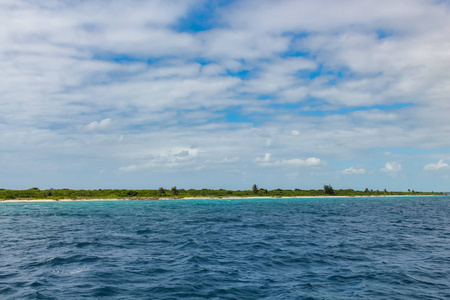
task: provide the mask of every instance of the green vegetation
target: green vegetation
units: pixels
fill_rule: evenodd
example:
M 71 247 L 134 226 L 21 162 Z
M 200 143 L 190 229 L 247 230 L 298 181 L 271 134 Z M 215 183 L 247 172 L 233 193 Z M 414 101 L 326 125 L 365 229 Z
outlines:
M 161 187 L 155 190 L 146 189 L 142 190 L 112 189 L 84 190 L 60 189 L 47 189 L 41 190 L 36 187 L 24 190 L 16 190 L 0 189 L 0 200 L 15 199 L 117 199 L 148 199 L 164 197 L 178 198 L 193 197 L 252 197 L 259 196 L 266 197 L 327 196 L 331 195 L 338 196 L 375 196 L 398 195 L 440 195 L 443 193 L 429 192 L 419 192 L 415 191 L 401 192 L 388 191 L 385 189 L 382 191 L 365 188 L 364 192 L 351 189 L 343 189 L 335 190 L 329 185 L 324 185 L 324 189 L 315 190 L 289 189 L 279 189 L 269 190 L 261 188 L 254 184 L 250 190 L 230 190 L 220 189 L 216 190 L 210 189 L 179 189 L 175 186 L 168 190 Z
M 175 185 L 171 190 L 173 195 L 176 196 L 180 193 L 179 192 L 177 188 L 176 187 Z
M 258 186 L 255 184 L 252 186 L 252 190 L 254 194 L 258 194 L 259 190 Z
M 333 189 L 331 185 L 324 185 L 324 193 L 327 195 L 335 195 L 334 189 Z

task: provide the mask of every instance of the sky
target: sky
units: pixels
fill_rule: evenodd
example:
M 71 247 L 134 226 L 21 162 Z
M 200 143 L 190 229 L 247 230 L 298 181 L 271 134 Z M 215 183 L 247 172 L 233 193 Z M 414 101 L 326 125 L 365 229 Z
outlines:
M 253 184 L 269 189 L 320 189 L 327 183 L 336 188 L 435 191 L 449 191 L 450 182 L 450 1 L 416 0 L 316 0 L 235 0 L 158 0 L 152 1 L 86 0 L 1 0 L 0 6 L 0 188 L 24 189 L 33 187 L 87 189 L 109 188 L 156 189 L 160 187 L 250 189 Z

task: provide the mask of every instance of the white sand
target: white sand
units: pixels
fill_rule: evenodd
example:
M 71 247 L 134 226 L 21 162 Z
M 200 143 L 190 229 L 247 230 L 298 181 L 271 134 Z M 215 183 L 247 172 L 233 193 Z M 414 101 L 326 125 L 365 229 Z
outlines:
M 28 202 L 32 203 L 37 202 L 59 202 L 94 201 L 150 201 L 173 200 L 202 200 L 221 199 L 225 200 L 238 199 L 292 199 L 297 198 L 301 199 L 310 198 L 348 198 L 355 197 L 353 198 L 374 197 L 374 198 L 381 197 L 401 197 L 436 196 L 438 197 L 442 195 L 417 195 L 381 195 L 359 196 L 296 196 L 282 197 L 262 196 L 240 197 L 196 197 L 174 198 L 167 197 L 157 198 L 106 198 L 104 199 L 100 198 L 78 199 L 20 199 L 0 200 L 0 203 L 7 203 Z

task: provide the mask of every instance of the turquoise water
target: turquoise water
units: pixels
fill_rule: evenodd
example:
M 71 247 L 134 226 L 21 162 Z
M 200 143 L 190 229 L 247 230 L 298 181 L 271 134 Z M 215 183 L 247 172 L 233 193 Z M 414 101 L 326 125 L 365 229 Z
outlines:
M 403 197 L 396 198 L 264 199 L 88 202 L 16 203 L 0 203 L 0 299 L 72 299 L 89 298 L 122 299 L 136 298 L 145 299 L 450 299 L 450 197 Z

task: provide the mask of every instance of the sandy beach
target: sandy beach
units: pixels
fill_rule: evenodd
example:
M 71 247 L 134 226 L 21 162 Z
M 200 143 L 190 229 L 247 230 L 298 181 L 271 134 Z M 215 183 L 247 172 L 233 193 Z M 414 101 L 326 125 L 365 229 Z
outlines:
M 258 197 L 254 196 L 250 197 L 186 197 L 182 198 L 164 197 L 158 198 L 154 197 L 150 198 L 89 198 L 67 199 L 16 199 L 0 200 L 0 203 L 22 203 L 49 202 L 76 202 L 85 201 L 83 202 L 92 201 L 90 202 L 99 201 L 154 201 L 177 200 L 233 200 L 242 199 L 240 200 L 249 199 L 297 199 L 320 198 L 376 198 L 399 197 L 419 197 L 423 196 L 428 197 L 441 197 L 447 195 L 422 195 L 381 195 L 359 196 L 294 196 L 276 197 L 264 196 Z

